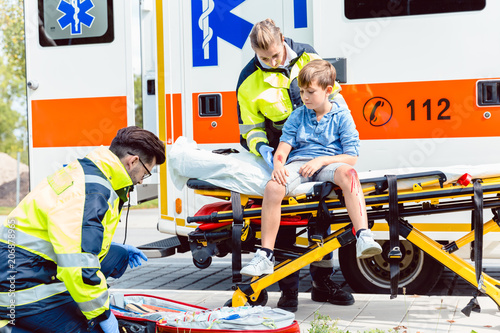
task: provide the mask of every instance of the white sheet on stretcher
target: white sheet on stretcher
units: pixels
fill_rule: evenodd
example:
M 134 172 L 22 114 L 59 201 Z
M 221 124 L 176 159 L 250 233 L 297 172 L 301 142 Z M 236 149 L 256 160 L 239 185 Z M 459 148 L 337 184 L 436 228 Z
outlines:
M 218 187 L 244 194 L 262 196 L 266 184 L 271 176 L 271 170 L 262 158 L 244 150 L 237 153 L 226 155 L 217 154 L 207 150 L 199 149 L 196 142 L 180 136 L 173 145 L 168 155 L 168 167 L 171 178 L 177 188 L 182 189 L 188 178 L 195 178 L 206 181 Z M 440 171 L 444 173 L 447 179 L 445 184 L 454 182 L 467 172 L 474 178 L 487 178 L 500 176 L 500 164 L 487 164 L 483 165 L 459 165 L 447 167 L 421 167 L 397 169 L 376 170 L 358 173 L 360 180 L 379 177 L 387 175 L 398 175 L 431 171 Z M 411 179 L 398 180 L 398 190 L 412 189 L 415 182 L 421 183 L 437 179 L 436 177 L 431 176 Z M 311 192 L 315 182 L 303 183 L 288 195 L 293 196 Z M 374 185 L 367 183 L 362 185 L 364 188 Z

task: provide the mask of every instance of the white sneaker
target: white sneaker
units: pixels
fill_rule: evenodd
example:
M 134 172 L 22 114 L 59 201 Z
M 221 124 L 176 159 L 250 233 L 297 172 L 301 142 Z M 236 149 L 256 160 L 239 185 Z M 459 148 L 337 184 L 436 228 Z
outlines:
M 264 274 L 272 274 L 274 270 L 274 257 L 273 261 L 269 260 L 266 255 L 266 252 L 259 249 L 256 253 L 254 257 L 246 266 L 242 268 L 240 272 L 242 275 L 258 277 Z
M 382 249 L 380 245 L 373 239 L 373 235 L 370 229 L 362 230 L 357 240 L 356 248 L 357 258 L 362 259 L 368 258 L 381 253 Z

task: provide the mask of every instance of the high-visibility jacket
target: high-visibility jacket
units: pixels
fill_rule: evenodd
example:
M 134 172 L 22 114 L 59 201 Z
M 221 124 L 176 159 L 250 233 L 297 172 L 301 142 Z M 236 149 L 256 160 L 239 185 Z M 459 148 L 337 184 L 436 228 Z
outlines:
M 77 160 L 49 176 L 30 192 L 12 212 L 0 228 L 0 257 L 13 259 L 0 261 L 0 317 L 8 319 L 13 310 L 16 318 L 26 316 L 59 306 L 74 300 L 88 320 L 103 320 L 109 316 L 109 298 L 106 280 L 100 269 L 100 263 L 107 254 L 120 217 L 122 207 L 127 198 L 128 192 L 133 183 L 127 171 L 117 156 L 105 147 L 100 147 L 88 154 L 85 158 Z
M 237 106 L 240 136 L 240 142 L 243 147 L 256 155 L 261 156 L 258 150 L 261 144 L 266 144 L 276 148 L 278 146 L 282 128 L 284 123 L 292 111 L 303 104 L 300 95 L 300 90 L 297 83 L 297 77 L 300 70 L 311 60 L 320 59 L 315 50 L 309 45 L 295 42 L 288 38 L 284 40 L 297 55 L 286 68 L 266 68 L 262 67 L 256 55 L 245 67 L 240 74 L 237 86 Z M 331 97 L 340 104 L 345 104 L 343 98 L 339 93 L 341 89 L 337 82 Z

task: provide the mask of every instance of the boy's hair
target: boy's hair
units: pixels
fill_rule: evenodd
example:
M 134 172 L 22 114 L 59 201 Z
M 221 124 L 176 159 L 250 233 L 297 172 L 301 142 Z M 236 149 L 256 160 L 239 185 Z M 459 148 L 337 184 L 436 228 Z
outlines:
M 256 23 L 253 28 L 250 34 L 250 40 L 252 49 L 256 49 L 267 50 L 273 45 L 282 41 L 283 37 L 279 27 L 277 27 L 272 19 L 268 18 L 266 20 Z
M 302 88 L 306 88 L 310 86 L 313 81 L 316 81 L 319 86 L 325 89 L 329 86 L 334 86 L 336 78 L 336 71 L 333 65 L 327 61 L 321 59 L 317 59 L 311 61 L 304 66 L 300 71 L 297 79 L 298 81 L 298 86 Z
M 130 153 L 137 155 L 146 163 L 150 163 L 153 161 L 153 157 L 156 157 L 156 164 L 163 164 L 166 158 L 165 153 L 165 145 L 156 135 L 149 131 L 135 126 L 130 126 L 118 130 L 117 134 L 112 141 L 109 149 L 121 159 L 122 158 Z

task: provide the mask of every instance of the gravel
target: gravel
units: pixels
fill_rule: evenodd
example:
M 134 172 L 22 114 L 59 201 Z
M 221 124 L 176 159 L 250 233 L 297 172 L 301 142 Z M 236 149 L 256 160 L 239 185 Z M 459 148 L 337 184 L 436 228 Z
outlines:
M 4 153 L 0 153 L 0 206 L 5 207 L 12 207 L 16 206 L 16 191 L 17 169 L 17 160 Z M 20 189 L 20 200 L 26 196 L 29 190 L 29 167 L 21 162 L 20 167 L 21 176 Z

